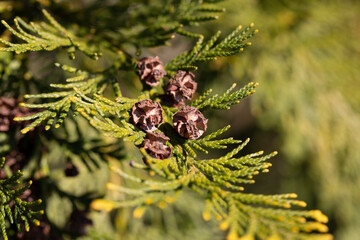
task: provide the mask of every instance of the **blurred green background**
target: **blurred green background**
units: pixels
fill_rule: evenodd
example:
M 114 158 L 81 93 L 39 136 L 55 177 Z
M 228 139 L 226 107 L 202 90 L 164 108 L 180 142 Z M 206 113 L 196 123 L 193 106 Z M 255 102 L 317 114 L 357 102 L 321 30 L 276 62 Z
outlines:
M 239 139 L 251 138 L 250 144 L 245 151 L 252 152 L 262 149 L 266 152 L 278 150 L 280 154 L 272 160 L 273 166 L 268 174 L 258 175 L 254 184 L 245 191 L 266 194 L 293 192 L 308 203 L 307 209 L 321 209 L 330 219 L 329 227 L 336 239 L 351 240 L 360 238 L 360 211 L 357 206 L 360 202 L 360 43 L 360 1 L 352 0 L 228 0 L 218 4 L 227 10 L 220 16 L 219 20 L 193 27 L 191 31 L 200 32 L 209 37 L 218 30 L 222 30 L 224 36 L 240 24 L 247 25 L 253 22 L 260 31 L 252 40 L 252 46 L 238 56 L 222 58 L 215 62 L 201 65 L 195 73 L 199 84 L 198 93 L 212 87 L 215 92 L 221 92 L 236 82 L 240 87 L 251 81 L 260 83 L 256 93 L 228 111 L 216 111 L 210 117 L 209 128 L 216 129 L 231 123 L 233 132 L 227 133 Z M 133 219 L 129 208 L 111 214 L 91 212 L 90 217 L 94 224 L 89 230 L 89 236 L 80 239 L 113 239 L 114 234 L 120 239 L 223 239 L 222 235 L 214 222 L 206 223 L 201 219 L 203 200 L 188 192 L 173 206 L 164 210 L 150 209 L 142 220 Z M 70 180 L 62 174 L 65 158 L 61 154 L 63 146 L 55 144 L 39 157 L 50 162 L 47 167 L 51 173 L 48 178 L 62 186 L 60 190 L 81 196 L 87 192 L 97 192 L 94 196 L 105 193 L 104 186 L 109 174 L 106 164 L 100 164 L 101 168 L 91 175 L 82 162 L 78 160 L 79 176 Z M 1 18 L 11 18 L 12 14 L 21 14 L 27 9 L 27 19 L 39 18 L 40 6 L 48 6 L 59 21 L 71 27 L 72 14 L 86 8 L 93 0 L 79 0 L 37 1 L 29 0 L 26 4 L 16 1 L 4 1 L 11 3 L 14 8 L 9 10 L 4 2 L 0 2 Z M 56 61 L 73 65 L 64 55 L 34 53 L 29 55 L 29 61 L 18 56 L 16 61 L 12 59 L 14 70 L 20 72 L 21 66 L 27 67 L 36 84 L 43 86 L 64 79 L 61 73 L 53 75 L 48 69 Z M 191 48 L 192 41 L 176 35 L 171 47 L 162 47 L 146 50 L 142 54 L 158 55 L 166 62 L 181 51 Z M 47 203 L 47 218 L 60 228 L 66 225 L 66 217 L 58 215 L 56 210 L 61 206 L 70 214 L 72 205 L 63 197 L 54 193 Z M 127 146 L 127 152 L 118 153 L 129 160 L 138 157 L 137 149 Z M 92 68 L 93 62 L 80 57 L 76 60 L 79 67 Z M 88 123 L 80 121 L 83 133 L 90 133 Z M 97 133 L 83 134 L 91 142 L 94 137 L 99 142 Z M 75 130 L 71 130 L 72 120 L 68 120 L 66 124 L 70 137 Z M 72 140 L 66 139 L 79 147 L 80 135 Z M 74 19 L 87 20 L 86 16 L 77 15 Z M 45 68 L 37 70 L 39 60 Z M 61 134 L 63 130 L 56 130 L 54 134 Z M 91 184 L 91 179 L 96 179 L 96 185 Z M 100 60 L 102 65 L 106 66 L 106 60 Z M 107 193 L 107 197 L 113 197 L 112 193 Z M 3 59 L 11 61 L 7 55 Z
M 249 1 L 230 0 L 222 3 L 227 10 L 215 25 L 209 23 L 205 28 L 208 34 L 220 28 L 223 33 L 228 33 L 238 24 L 249 24 L 252 20 L 260 31 L 252 41 L 253 46 L 239 56 L 223 59 L 210 65 L 210 70 L 200 66 L 202 87 L 208 88 L 210 83 L 216 91 L 225 88 L 235 81 L 243 84 L 252 81 L 261 83 L 255 94 L 226 115 L 226 121 L 222 112 L 218 114 L 218 123 L 231 121 L 233 128 L 233 135 L 237 135 L 241 138 L 250 137 L 253 148 L 263 148 L 268 151 L 277 149 L 280 153 L 268 175 L 258 177 L 255 186 L 251 186 L 251 190 L 260 193 L 297 192 L 300 198 L 307 202 L 309 208 L 317 208 L 323 210 L 330 218 L 330 231 L 335 233 L 335 239 L 358 239 L 360 235 L 360 211 L 358 207 L 360 200 L 360 46 L 360 1 L 265 0 Z

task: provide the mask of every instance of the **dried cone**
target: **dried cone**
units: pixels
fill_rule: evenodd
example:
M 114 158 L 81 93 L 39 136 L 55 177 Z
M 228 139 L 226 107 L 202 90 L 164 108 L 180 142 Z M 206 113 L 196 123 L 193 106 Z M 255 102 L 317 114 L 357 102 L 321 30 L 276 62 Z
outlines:
M 73 209 L 73 211 L 68 222 L 68 230 L 72 233 L 81 236 L 83 236 L 87 234 L 87 229 L 88 225 L 93 225 L 93 224 L 92 220 L 88 217 L 90 211 L 84 210 Z
M 16 148 L 15 148 L 5 156 L 6 160 L 5 164 L 12 172 L 16 172 L 18 170 L 22 169 L 27 162 L 28 161 L 27 154 L 21 151 L 22 149 L 17 146 Z M 1 170 L 0 168 L 0 179 L 5 179 L 6 177 L 6 173 L 3 167 Z M 18 143 L 24 143 L 22 142 L 18 141 L 20 142 Z
M 14 110 L 16 109 L 16 105 L 17 105 L 16 99 L 12 98 L 1 97 L 0 100 L 0 131 L 8 131 L 10 127 L 12 118 L 14 118 Z
M 165 159 L 170 157 L 172 153 L 172 150 L 170 146 L 165 146 L 166 141 L 170 140 L 169 138 L 162 133 L 155 133 L 147 132 L 145 140 L 144 138 L 143 146 L 146 151 L 151 157 L 159 159 Z
M 51 232 L 51 226 L 45 216 L 41 217 L 37 219 L 40 220 L 40 225 L 38 226 L 34 224 L 31 226 L 29 231 L 25 231 L 25 229 L 23 229 L 24 231 L 19 232 L 12 238 L 10 239 L 17 240 L 49 240 L 47 239 L 56 240 L 60 240 L 61 238 L 57 236 L 52 235 Z M 18 196 L 22 201 L 28 202 L 32 202 L 38 199 L 39 195 L 43 195 L 43 190 L 41 180 L 34 180 L 32 184 L 29 189 L 26 190 Z
M 166 74 L 163 64 L 158 57 L 158 56 L 154 57 L 147 57 L 143 58 L 139 61 L 137 66 L 139 70 L 139 74 L 142 81 L 145 81 L 146 84 L 152 86 L 156 86 L 160 83 L 159 79 L 163 78 Z
M 35 111 L 31 109 L 25 108 L 19 106 L 19 100 L 15 98 L 0 97 L 0 132 L 4 131 L 8 131 L 13 127 L 17 125 L 22 127 L 22 126 L 27 123 L 23 122 L 15 122 L 13 119 L 16 117 L 21 117 L 29 115 L 33 113 L 35 113 Z
M 30 240 L 28 239 L 35 240 L 49 240 L 47 239 L 56 240 L 60 240 L 62 239 L 58 236 L 51 235 L 51 226 L 45 219 L 40 221 L 40 225 L 39 226 L 33 225 L 30 227 L 29 231 L 25 231 L 19 232 L 11 239 L 16 240 Z
M 151 132 L 156 130 L 157 129 L 157 125 L 163 122 L 163 111 L 161 106 L 159 102 L 153 102 L 149 99 L 145 99 L 138 102 L 134 104 L 131 111 L 134 124 L 141 129 L 147 132 L 149 131 Z
M 194 76 L 191 72 L 187 72 L 179 70 L 176 75 L 171 78 L 168 83 L 164 89 L 165 93 L 164 97 L 164 101 L 168 103 L 169 105 L 175 107 L 179 107 L 177 108 L 184 106 L 184 101 L 192 99 L 193 96 L 197 88 L 197 83 L 193 80 Z
M 79 171 L 77 167 L 71 162 L 67 162 L 64 172 L 67 177 L 74 177 L 78 175 L 79 173 Z
M 177 131 L 179 135 L 185 138 L 190 139 L 196 139 L 198 138 L 206 131 L 207 127 L 207 121 L 208 121 L 198 109 L 193 107 L 187 106 L 181 110 L 175 113 L 173 117 L 173 122 L 175 130 Z
M 10 126 L 16 124 L 13 120 L 13 118 L 18 116 L 22 116 L 22 109 L 18 106 L 18 102 L 16 98 L 12 98 L 0 97 L 0 131 L 8 131 L 10 128 Z

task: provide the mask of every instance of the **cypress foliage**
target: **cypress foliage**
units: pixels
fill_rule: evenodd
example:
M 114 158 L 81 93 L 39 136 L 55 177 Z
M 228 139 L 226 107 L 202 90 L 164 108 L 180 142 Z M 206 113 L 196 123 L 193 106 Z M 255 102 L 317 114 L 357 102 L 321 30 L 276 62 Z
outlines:
M 211 89 L 193 100 L 186 83 L 169 87 L 170 94 L 166 95 L 164 86 L 183 71 L 196 70 L 201 62 L 208 62 L 240 53 L 252 43 L 248 41 L 257 31 L 252 23 L 246 28 L 239 27 L 221 39 L 219 31 L 206 42 L 201 34 L 192 32 L 184 27 L 218 19 L 216 14 L 225 11 L 213 1 L 182 1 L 153 1 L 148 6 L 146 1 L 114 3 L 114 9 L 120 9 L 128 16 L 127 23 L 119 23 L 120 30 L 109 33 L 105 27 L 94 31 L 91 42 L 84 36 L 76 37 L 76 30 L 70 26 L 62 26 L 47 11 L 42 10 L 47 22 L 27 23 L 19 17 L 14 19 L 15 29 L 3 20 L 4 26 L 15 36 L 26 43 L 17 43 L 1 39 L 4 46 L 1 50 L 18 54 L 37 51 L 66 51 L 75 66 L 78 52 L 84 53 L 86 57 L 95 60 L 102 56 L 101 51 L 110 63 L 99 71 L 55 63 L 56 67 L 69 76 L 61 83 L 49 83 L 53 91 L 29 93 L 24 96 L 26 100 L 20 107 L 35 109 L 34 113 L 24 116 L 17 116 L 13 119 L 18 122 L 28 122 L 27 126 L 21 129 L 21 133 L 26 134 L 38 127 L 53 131 L 74 115 L 81 115 L 97 132 L 119 140 L 115 144 L 122 140 L 131 142 L 138 148 L 144 160 L 129 162 L 134 171 L 145 171 L 150 177 L 137 176 L 120 167 L 110 166 L 111 170 L 126 182 L 135 183 L 127 185 L 111 182 L 106 185 L 109 190 L 120 193 L 122 198 L 110 200 L 101 198 L 91 201 L 91 208 L 95 210 L 110 210 L 134 206 L 133 217 L 141 218 L 152 204 L 162 209 L 176 200 L 185 189 L 190 189 L 202 195 L 205 203 L 202 217 L 206 222 L 215 217 L 221 230 L 226 231 L 227 239 L 331 239 L 326 224 L 328 218 L 318 210 L 293 210 L 291 206 L 306 207 L 305 201 L 296 200 L 297 194 L 267 195 L 244 193 L 245 185 L 254 183 L 253 176 L 268 172 L 271 164 L 267 161 L 278 153 L 265 154 L 261 151 L 249 154 L 240 153 L 250 140 L 236 140 L 231 137 L 220 138 L 231 126 L 223 127 L 211 133 L 207 128 L 207 113 L 215 109 L 226 110 L 254 92 L 258 84 L 252 82 L 236 90 L 234 84 L 223 93 L 211 94 Z M 163 66 L 166 75 L 159 77 L 162 62 L 156 62 L 151 58 L 147 58 L 148 63 L 143 65 L 136 55 L 144 48 L 167 45 L 176 33 L 196 40 L 195 46 L 191 50 L 183 52 Z M 128 96 L 125 85 L 137 85 L 133 82 L 123 83 L 119 75 L 141 72 L 142 90 L 135 96 Z M 209 154 L 215 150 L 226 149 L 229 144 L 235 147 L 218 158 L 201 158 L 199 154 Z M 75 150 L 70 155 L 79 155 L 86 163 L 93 154 Z M 30 221 L 38 212 L 30 212 L 28 204 L 22 207 Z M 107 161 L 119 148 L 115 147 L 107 154 L 99 155 Z M 182 98 L 176 99 L 179 106 L 171 105 L 164 97 Z M 148 86 L 143 78 L 152 78 L 155 84 Z M 135 54 L 128 50 L 125 43 L 135 47 Z M 94 153 L 105 153 L 96 146 Z M 75 199 L 70 198 L 76 210 Z M 6 179 L 0 187 L 7 186 Z M 108 31 L 114 30 L 110 24 Z M 94 51 L 94 45 L 100 49 Z M 79 146 L 81 150 L 87 149 Z
M 27 202 L 20 199 L 19 196 L 25 192 L 29 188 L 32 183 L 32 180 L 22 186 L 19 186 L 20 181 L 19 180 L 23 174 L 21 171 L 17 171 L 11 176 L 4 179 L 0 180 L 0 194 L 1 198 L 0 215 L 0 222 L 1 232 L 4 239 L 8 239 L 6 228 L 6 218 L 12 224 L 16 225 L 17 230 L 21 232 L 23 228 L 28 232 L 30 228 L 30 222 L 36 225 L 40 225 L 39 217 L 45 212 L 42 210 L 36 211 L 30 210 L 38 207 L 42 203 L 41 199 L 31 202 Z M 5 162 L 5 158 L 2 158 L 0 164 L 1 170 L 4 166 Z

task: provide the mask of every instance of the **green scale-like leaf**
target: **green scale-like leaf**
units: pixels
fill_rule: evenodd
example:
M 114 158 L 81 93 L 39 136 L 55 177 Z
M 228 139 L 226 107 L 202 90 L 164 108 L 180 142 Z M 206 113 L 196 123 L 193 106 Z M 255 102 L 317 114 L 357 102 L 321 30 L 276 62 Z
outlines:
M 241 32 L 242 27 L 240 26 L 237 28 L 223 40 L 219 42 L 217 42 L 220 36 L 221 32 L 219 31 L 206 42 L 204 44 L 204 37 L 201 35 L 199 35 L 188 33 L 182 30 L 178 30 L 177 32 L 182 35 L 198 39 L 194 47 L 191 51 L 182 53 L 168 63 L 165 67 L 167 71 L 172 72 L 181 69 L 185 70 L 198 68 L 194 64 L 201 62 L 215 61 L 217 57 L 224 57 L 234 55 L 244 51 L 245 48 L 251 45 L 251 42 L 246 42 L 246 40 L 250 38 L 259 31 L 257 29 L 253 30 L 252 29 L 254 25 L 250 24 L 251 25 L 247 27 Z
M 31 181 L 19 187 L 20 178 L 23 174 L 19 171 L 14 173 L 11 177 L 4 179 L 0 180 L 0 195 L 1 199 L 0 210 L 0 222 L 1 232 L 4 239 L 8 239 L 6 228 L 6 223 L 5 219 L 8 219 L 11 224 L 16 224 L 19 232 L 21 230 L 20 223 L 23 223 L 25 226 L 25 230 L 29 232 L 29 221 L 38 226 L 40 223 L 38 219 L 43 213 L 43 210 L 37 211 L 32 211 L 31 208 L 37 208 L 41 204 L 41 200 L 30 202 L 22 201 L 18 196 L 20 195 L 30 187 L 32 183 Z M 5 158 L 1 158 L 0 168 L 4 168 Z M 12 200 L 14 206 L 12 210 L 9 205 Z
M 78 95 L 82 94 L 84 96 L 87 94 L 94 94 L 97 90 L 97 86 L 101 86 L 105 82 L 104 75 L 100 74 L 91 74 L 65 65 L 55 64 L 59 67 L 68 72 L 77 74 L 76 81 L 74 81 L 74 78 L 70 78 L 67 84 L 51 84 L 50 87 L 66 90 L 59 92 L 45 93 L 29 95 L 25 95 L 25 98 L 30 99 L 46 99 L 50 98 L 59 99 L 59 100 L 49 103 L 31 104 L 33 103 L 20 103 L 22 107 L 43 109 L 43 111 L 24 117 L 16 117 L 14 121 L 26 121 L 33 120 L 32 123 L 22 130 L 22 133 L 26 133 L 34 128 L 38 125 L 47 120 L 45 129 L 49 130 L 51 126 L 55 124 L 55 128 L 58 128 L 62 123 L 70 110 L 72 103 L 76 105 L 79 98 Z
M 184 151 L 174 151 L 174 157 L 162 160 L 150 157 L 145 150 L 141 151 L 145 158 L 147 165 L 143 165 L 136 163 L 130 163 L 133 167 L 149 171 L 151 175 L 157 175 L 162 177 L 163 181 L 148 180 L 130 175 L 118 168 L 112 168 L 115 172 L 125 179 L 138 183 L 140 188 L 128 188 L 109 183 L 107 187 L 111 190 L 120 192 L 128 196 L 125 200 L 115 201 L 95 200 L 92 205 L 96 209 L 110 209 L 128 206 L 138 206 L 134 211 L 134 216 L 139 217 L 144 213 L 146 205 L 154 204 L 164 206 L 174 200 L 184 187 L 188 187 L 201 194 L 207 196 L 206 204 L 203 215 L 204 220 L 209 220 L 213 216 L 220 221 L 219 227 L 223 230 L 228 230 L 228 239 L 236 239 L 240 236 L 258 237 L 262 239 L 273 237 L 280 239 L 305 239 L 309 237 L 316 239 L 329 239 L 331 235 L 321 234 L 306 234 L 313 231 L 326 232 L 328 228 L 323 223 L 327 223 L 327 218 L 319 210 L 311 211 L 288 210 L 292 206 L 307 206 L 303 201 L 295 200 L 296 194 L 267 195 L 242 193 L 245 184 L 254 183 L 253 177 L 261 172 L 266 172 L 271 165 L 267 160 L 277 154 L 276 152 L 263 156 L 263 151 L 238 157 L 239 152 L 245 147 L 249 139 L 243 142 L 231 139 L 212 140 L 230 128 L 228 126 L 197 140 L 188 141 L 184 147 L 187 152 L 188 156 L 184 156 Z M 192 157 L 188 147 L 192 146 L 196 143 L 202 145 L 207 142 L 218 142 L 222 144 L 238 144 L 238 146 L 218 159 L 208 159 L 198 160 Z M 173 150 L 178 148 L 174 145 Z M 149 186 L 144 188 L 143 185 Z
M 19 17 L 14 18 L 15 29 L 3 20 L 1 22 L 12 34 L 26 43 L 12 43 L 2 39 L 0 41 L 5 47 L 0 48 L 0 51 L 7 51 L 14 52 L 18 54 L 30 51 L 39 51 L 43 50 L 50 51 L 60 47 L 64 47 L 68 49 L 69 56 L 73 59 L 75 58 L 75 50 L 77 49 L 94 59 L 98 59 L 101 54 L 91 51 L 84 42 L 78 41 L 76 37 L 59 24 L 45 9 L 43 13 L 49 23 L 44 22 L 36 23 L 32 22 L 29 24 L 27 23 Z

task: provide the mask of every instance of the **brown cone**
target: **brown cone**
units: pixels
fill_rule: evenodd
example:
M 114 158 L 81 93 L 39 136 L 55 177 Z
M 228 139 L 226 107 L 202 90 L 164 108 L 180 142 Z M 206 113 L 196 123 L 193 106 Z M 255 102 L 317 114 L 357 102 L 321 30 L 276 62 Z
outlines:
M 139 74 L 142 81 L 145 81 L 146 84 L 152 86 L 156 86 L 160 83 L 159 79 L 163 78 L 166 74 L 166 71 L 164 70 L 164 66 L 163 64 L 158 57 L 158 56 L 154 57 L 147 57 L 143 58 L 138 62 L 137 66 L 139 70 Z
M 144 138 L 143 146 L 146 151 L 151 157 L 159 159 L 165 159 L 170 157 L 172 153 L 172 150 L 170 146 L 165 145 L 166 141 L 170 140 L 169 138 L 162 133 L 154 133 L 148 132 L 145 139 Z
M 197 83 L 193 80 L 194 76 L 191 72 L 187 72 L 179 70 L 176 75 L 171 78 L 168 83 L 165 87 L 164 90 L 165 92 L 164 97 L 164 101 L 170 106 L 179 108 L 180 107 L 185 106 L 184 101 L 192 99 L 193 96 L 197 88 Z
M 149 131 L 151 132 L 156 130 L 157 129 L 157 125 L 163 122 L 163 111 L 159 102 L 153 102 L 149 99 L 145 99 L 138 102 L 134 104 L 134 105 L 131 112 L 133 121 L 136 126 L 143 130 L 147 132 Z
M 175 113 L 173 117 L 173 120 L 174 128 L 178 133 L 181 136 L 188 139 L 196 139 L 198 138 L 206 131 L 207 127 L 207 121 L 208 121 L 198 109 L 193 107 L 187 106 L 181 110 Z

